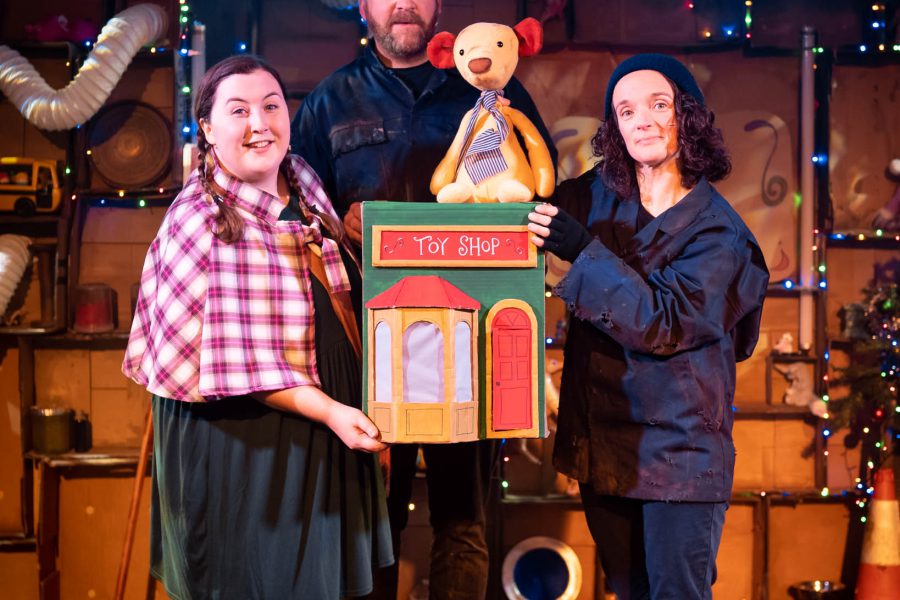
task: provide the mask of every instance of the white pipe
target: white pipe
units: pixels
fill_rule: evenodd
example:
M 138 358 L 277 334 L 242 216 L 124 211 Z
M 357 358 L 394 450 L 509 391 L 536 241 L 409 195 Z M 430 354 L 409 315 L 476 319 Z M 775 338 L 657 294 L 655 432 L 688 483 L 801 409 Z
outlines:
M 33 241 L 29 238 L 18 235 L 7 234 L 0 236 L 0 316 L 4 315 L 13 296 L 31 260 L 31 255 L 29 247 Z
M 800 110 L 800 154 L 801 198 L 799 230 L 799 277 L 800 281 L 799 332 L 799 346 L 801 350 L 806 351 L 812 348 L 814 337 L 814 302 L 815 286 L 814 253 L 813 249 L 814 237 L 813 233 L 815 210 L 814 181 L 814 166 L 812 161 L 814 150 L 815 99 L 814 94 L 814 59 L 815 29 L 810 26 L 803 26 L 801 36 L 802 54 Z
M 137 4 L 117 14 L 103 27 L 94 47 L 75 78 L 62 90 L 53 90 L 28 61 L 17 52 L 6 46 L 0 44 L 0 89 L 30 122 L 39 128 L 52 131 L 70 129 L 85 122 L 95 114 L 106 101 L 133 58 L 143 46 L 152 43 L 165 33 L 168 26 L 165 10 L 157 4 Z
M 206 28 L 204 24 L 195 21 L 193 29 L 191 48 L 191 90 L 199 90 L 201 80 L 206 71 L 206 51 L 205 32 Z M 186 121 L 190 121 L 189 117 Z

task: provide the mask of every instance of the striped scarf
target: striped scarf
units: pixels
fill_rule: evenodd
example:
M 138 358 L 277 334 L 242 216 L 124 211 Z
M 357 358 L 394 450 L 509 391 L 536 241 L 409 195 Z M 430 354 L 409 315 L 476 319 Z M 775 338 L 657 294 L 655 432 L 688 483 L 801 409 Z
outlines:
M 470 178 L 476 185 L 485 179 L 507 170 L 507 164 L 500 150 L 500 145 L 506 138 L 509 132 L 509 127 L 505 118 L 497 107 L 497 97 L 503 95 L 502 90 L 497 91 L 485 90 L 481 94 L 473 109 L 465 134 L 465 140 L 470 139 L 476 120 L 482 109 L 487 111 L 494 119 L 498 129 L 491 128 L 482 132 L 473 140 L 466 150 L 463 161 L 466 171 Z

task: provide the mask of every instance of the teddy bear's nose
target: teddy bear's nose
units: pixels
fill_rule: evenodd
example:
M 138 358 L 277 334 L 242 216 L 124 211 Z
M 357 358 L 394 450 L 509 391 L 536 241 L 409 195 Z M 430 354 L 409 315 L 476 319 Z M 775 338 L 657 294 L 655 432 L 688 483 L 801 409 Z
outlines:
M 470 71 L 475 74 L 481 74 L 489 70 L 491 66 L 492 62 L 489 58 L 478 58 L 470 61 L 468 65 Z

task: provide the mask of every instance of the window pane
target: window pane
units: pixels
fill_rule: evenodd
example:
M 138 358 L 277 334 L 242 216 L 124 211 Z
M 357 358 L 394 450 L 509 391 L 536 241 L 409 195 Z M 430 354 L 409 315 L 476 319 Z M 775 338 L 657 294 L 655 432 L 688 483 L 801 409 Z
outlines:
M 411 324 L 404 333 L 403 346 L 403 367 L 404 379 L 403 384 L 404 402 L 429 403 L 439 403 L 444 402 L 443 388 L 444 384 L 443 336 L 441 330 L 433 323 L 421 321 Z
M 392 398 L 391 341 L 391 333 L 390 328 L 386 322 L 379 322 L 375 329 L 375 402 L 390 402 Z
M 463 322 L 459 322 L 455 328 L 455 347 L 456 395 L 455 400 L 458 402 L 468 402 L 472 401 L 472 380 L 471 357 L 471 333 L 469 325 Z

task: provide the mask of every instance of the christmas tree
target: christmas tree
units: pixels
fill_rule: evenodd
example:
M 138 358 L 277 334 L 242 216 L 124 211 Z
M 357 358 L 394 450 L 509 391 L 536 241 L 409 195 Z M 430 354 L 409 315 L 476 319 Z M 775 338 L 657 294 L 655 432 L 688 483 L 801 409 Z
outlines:
M 829 400 L 828 410 L 832 432 L 845 427 L 849 430 L 844 439 L 845 446 L 852 448 L 862 444 L 859 483 L 859 490 L 869 491 L 874 473 L 889 454 L 888 450 L 893 446 L 895 451 L 900 449 L 896 436 L 900 433 L 900 416 L 897 405 L 897 379 L 900 368 L 900 287 L 895 283 L 864 289 L 863 310 L 859 322 L 848 328 L 856 331 L 850 352 L 850 363 L 847 367 L 834 369 L 839 374 L 834 382 L 847 388 L 847 395 Z

